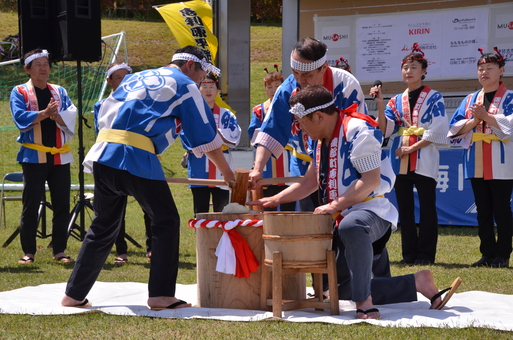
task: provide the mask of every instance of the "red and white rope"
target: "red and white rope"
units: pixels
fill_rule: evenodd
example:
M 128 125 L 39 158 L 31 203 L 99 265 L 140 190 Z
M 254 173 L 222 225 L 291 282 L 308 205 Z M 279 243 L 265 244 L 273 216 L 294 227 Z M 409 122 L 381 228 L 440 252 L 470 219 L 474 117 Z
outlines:
M 223 230 L 227 231 L 231 230 L 237 226 L 246 226 L 263 227 L 263 220 L 252 220 L 248 219 L 244 220 L 238 219 L 231 221 L 223 221 L 204 219 L 190 219 L 188 222 L 189 227 L 196 229 L 199 228 L 215 228 L 213 227 L 223 228 Z
M 263 227 L 263 220 L 254 220 L 248 219 L 244 220 L 238 219 L 231 221 L 223 221 L 203 219 L 190 219 L 188 222 L 189 227 L 196 229 L 201 228 L 222 228 L 224 232 L 221 237 L 217 246 L 215 254 L 218 258 L 216 265 L 216 270 L 223 273 L 235 275 L 237 277 L 249 278 L 251 273 L 257 271 L 259 264 L 258 260 L 254 255 L 247 243 L 238 233 L 234 228 L 238 226 L 246 226 Z

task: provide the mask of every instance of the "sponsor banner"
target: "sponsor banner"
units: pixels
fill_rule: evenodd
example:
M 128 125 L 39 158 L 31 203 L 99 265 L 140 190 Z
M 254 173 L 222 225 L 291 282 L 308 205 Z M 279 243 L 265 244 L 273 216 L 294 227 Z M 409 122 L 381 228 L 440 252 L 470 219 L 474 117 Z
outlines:
M 476 79 L 477 60 L 480 55 L 478 48 L 482 48 L 487 52 L 492 52 L 495 45 L 508 60 L 503 76 L 513 76 L 513 5 L 509 4 L 489 4 L 485 6 L 472 6 L 455 9 L 446 9 L 405 12 L 343 16 L 314 16 L 315 37 L 328 45 L 328 60 L 331 66 L 341 55 L 351 63 L 352 72 L 362 84 L 371 84 L 377 79 L 386 82 L 401 81 L 401 61 L 411 50 L 413 43 L 417 43 L 424 52 L 429 64 L 426 80 L 469 79 Z
M 392 79 L 400 77 L 401 59 L 410 52 L 414 43 L 418 43 L 429 63 L 429 75 L 440 76 L 441 72 L 440 68 L 442 32 L 442 15 L 408 14 L 390 16 L 361 18 L 357 22 L 357 61 L 356 66 L 358 79 L 362 80 L 385 79 Z
M 454 77 L 461 75 L 475 75 L 477 68 L 477 59 L 481 56 L 477 49 L 482 48 L 486 49 L 487 43 L 488 11 L 473 9 L 475 10 L 453 11 L 444 13 L 443 18 L 443 23 L 444 31 L 442 44 L 444 52 L 444 57 L 441 61 L 442 65 L 442 75 Z
M 345 48 L 350 47 L 350 26 L 331 26 L 327 27 L 323 27 L 321 35 L 321 41 L 327 45 L 328 49 L 333 48 Z M 339 56 L 338 55 L 337 60 Z
M 513 71 L 512 67 L 513 63 L 513 6 L 510 6 L 501 10 L 495 9 L 492 12 L 492 18 L 490 27 L 493 38 L 494 44 L 492 47 L 496 46 L 504 57 L 506 58 L 505 75 L 513 75 Z
M 513 39 L 513 13 L 507 13 L 505 14 L 498 14 L 494 23 L 494 25 L 495 37 L 500 38 L 506 38 Z

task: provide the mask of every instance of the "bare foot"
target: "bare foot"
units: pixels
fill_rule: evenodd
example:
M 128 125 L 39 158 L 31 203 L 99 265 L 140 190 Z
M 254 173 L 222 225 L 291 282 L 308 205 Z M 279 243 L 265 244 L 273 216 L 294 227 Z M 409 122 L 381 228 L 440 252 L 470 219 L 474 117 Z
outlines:
M 174 297 L 162 296 L 158 296 L 160 297 L 152 297 L 148 298 L 148 302 L 147 302 L 149 307 L 154 310 L 169 309 L 179 309 L 183 308 L 192 307 L 192 305 Z
M 356 302 L 357 314 L 357 319 L 380 319 L 381 317 L 379 310 L 375 308 L 372 302 L 372 298 L 370 295 L 365 301 L 361 302 Z
M 439 292 L 438 288 L 436 287 L 432 273 L 430 270 L 423 270 L 414 274 L 416 290 L 422 294 L 422 295 L 431 300 L 432 297 Z M 431 303 L 430 309 L 435 309 L 439 306 L 442 301 L 440 297 Z

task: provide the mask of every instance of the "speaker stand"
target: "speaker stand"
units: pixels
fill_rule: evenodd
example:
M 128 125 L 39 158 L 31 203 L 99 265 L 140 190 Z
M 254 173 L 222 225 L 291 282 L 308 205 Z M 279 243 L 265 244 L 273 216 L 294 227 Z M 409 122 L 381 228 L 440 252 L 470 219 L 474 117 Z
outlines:
M 84 238 L 85 234 L 85 220 L 84 209 L 86 206 L 93 210 L 90 200 L 85 198 L 84 191 L 84 178 L 83 165 L 84 157 L 83 134 L 83 121 L 84 119 L 82 109 L 82 78 L 81 61 L 77 59 L 77 86 L 78 108 L 78 132 L 79 146 L 78 150 L 79 160 L 79 199 L 73 210 L 70 222 L 68 226 L 68 237 L 72 236 L 81 242 Z M 75 223 L 79 216 L 79 224 Z

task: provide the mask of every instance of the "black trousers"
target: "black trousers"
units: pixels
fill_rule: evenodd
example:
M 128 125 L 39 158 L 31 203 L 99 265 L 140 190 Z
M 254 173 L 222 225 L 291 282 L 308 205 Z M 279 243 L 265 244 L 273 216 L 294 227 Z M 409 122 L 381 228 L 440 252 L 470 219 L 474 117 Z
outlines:
M 118 255 L 127 254 L 128 250 L 128 246 L 125 238 L 126 222 L 124 218 L 119 234 L 115 242 L 116 252 Z M 151 220 L 147 214 L 143 209 L 144 217 L 144 221 L 146 232 L 146 244 L 147 252 L 151 251 Z
M 55 165 L 51 163 L 21 163 L 23 171 L 24 183 L 24 188 L 22 196 L 23 207 L 21 216 L 20 227 L 20 237 L 22 249 L 25 254 L 35 254 L 37 250 L 36 242 L 38 211 L 40 203 L 45 194 L 45 182 L 47 183 L 50 191 L 50 199 L 53 211 L 52 226 L 52 246 L 54 255 L 65 251 L 67 244 L 67 231 L 70 218 L 70 164 Z
M 124 217 L 127 195 L 134 197 L 151 219 L 152 242 L 152 259 L 150 265 L 150 274 L 148 286 L 150 297 L 175 295 L 179 256 L 179 228 L 180 224 L 179 215 L 168 185 L 165 181 L 147 179 L 132 175 L 127 171 L 115 169 L 98 163 L 93 164 L 95 184 L 93 207 L 96 215 L 85 237 L 74 268 L 66 286 L 66 294 L 75 300 L 82 300 L 86 297 L 96 280 L 106 260 L 120 230 Z
M 486 180 L 479 178 L 472 178 L 471 183 L 475 199 L 477 209 L 478 233 L 480 240 L 480 251 L 483 256 L 498 257 L 509 259 L 512 251 L 512 241 L 513 225 L 512 212 L 510 203 L 513 187 L 513 180 Z M 497 226 L 497 240 L 495 237 L 494 221 Z
M 210 202 L 210 198 L 212 195 L 213 209 L 214 212 L 221 212 L 225 206 L 229 203 L 229 190 L 224 190 L 217 187 L 192 187 L 191 189 L 193 196 L 194 214 L 200 213 L 204 213 L 209 212 Z
M 438 235 L 438 220 L 436 206 L 436 187 L 437 183 L 435 179 L 411 172 L 406 175 L 396 175 L 395 191 L 398 208 L 401 229 L 402 245 L 402 252 L 403 258 L 409 262 L 414 262 L 415 260 L 435 262 L 436 251 Z M 418 233 L 415 221 L 414 195 L 413 188 L 417 188 L 420 210 L 420 219 Z
M 373 305 L 381 305 L 395 303 L 408 302 L 417 301 L 417 293 L 415 283 L 415 278 L 413 274 L 391 277 L 388 270 L 388 276 L 383 276 L 379 277 L 374 274 L 376 267 L 376 262 L 380 260 L 375 255 L 373 262 L 372 271 L 373 269 L 373 277 L 371 280 L 371 293 Z M 345 247 L 338 233 L 334 232 L 333 249 L 337 251 L 337 275 L 339 300 L 352 300 L 351 278 L 352 274 L 347 265 L 345 258 Z M 380 254 L 386 257 L 387 267 L 389 268 L 388 254 Z M 385 247 L 382 251 L 386 251 Z

